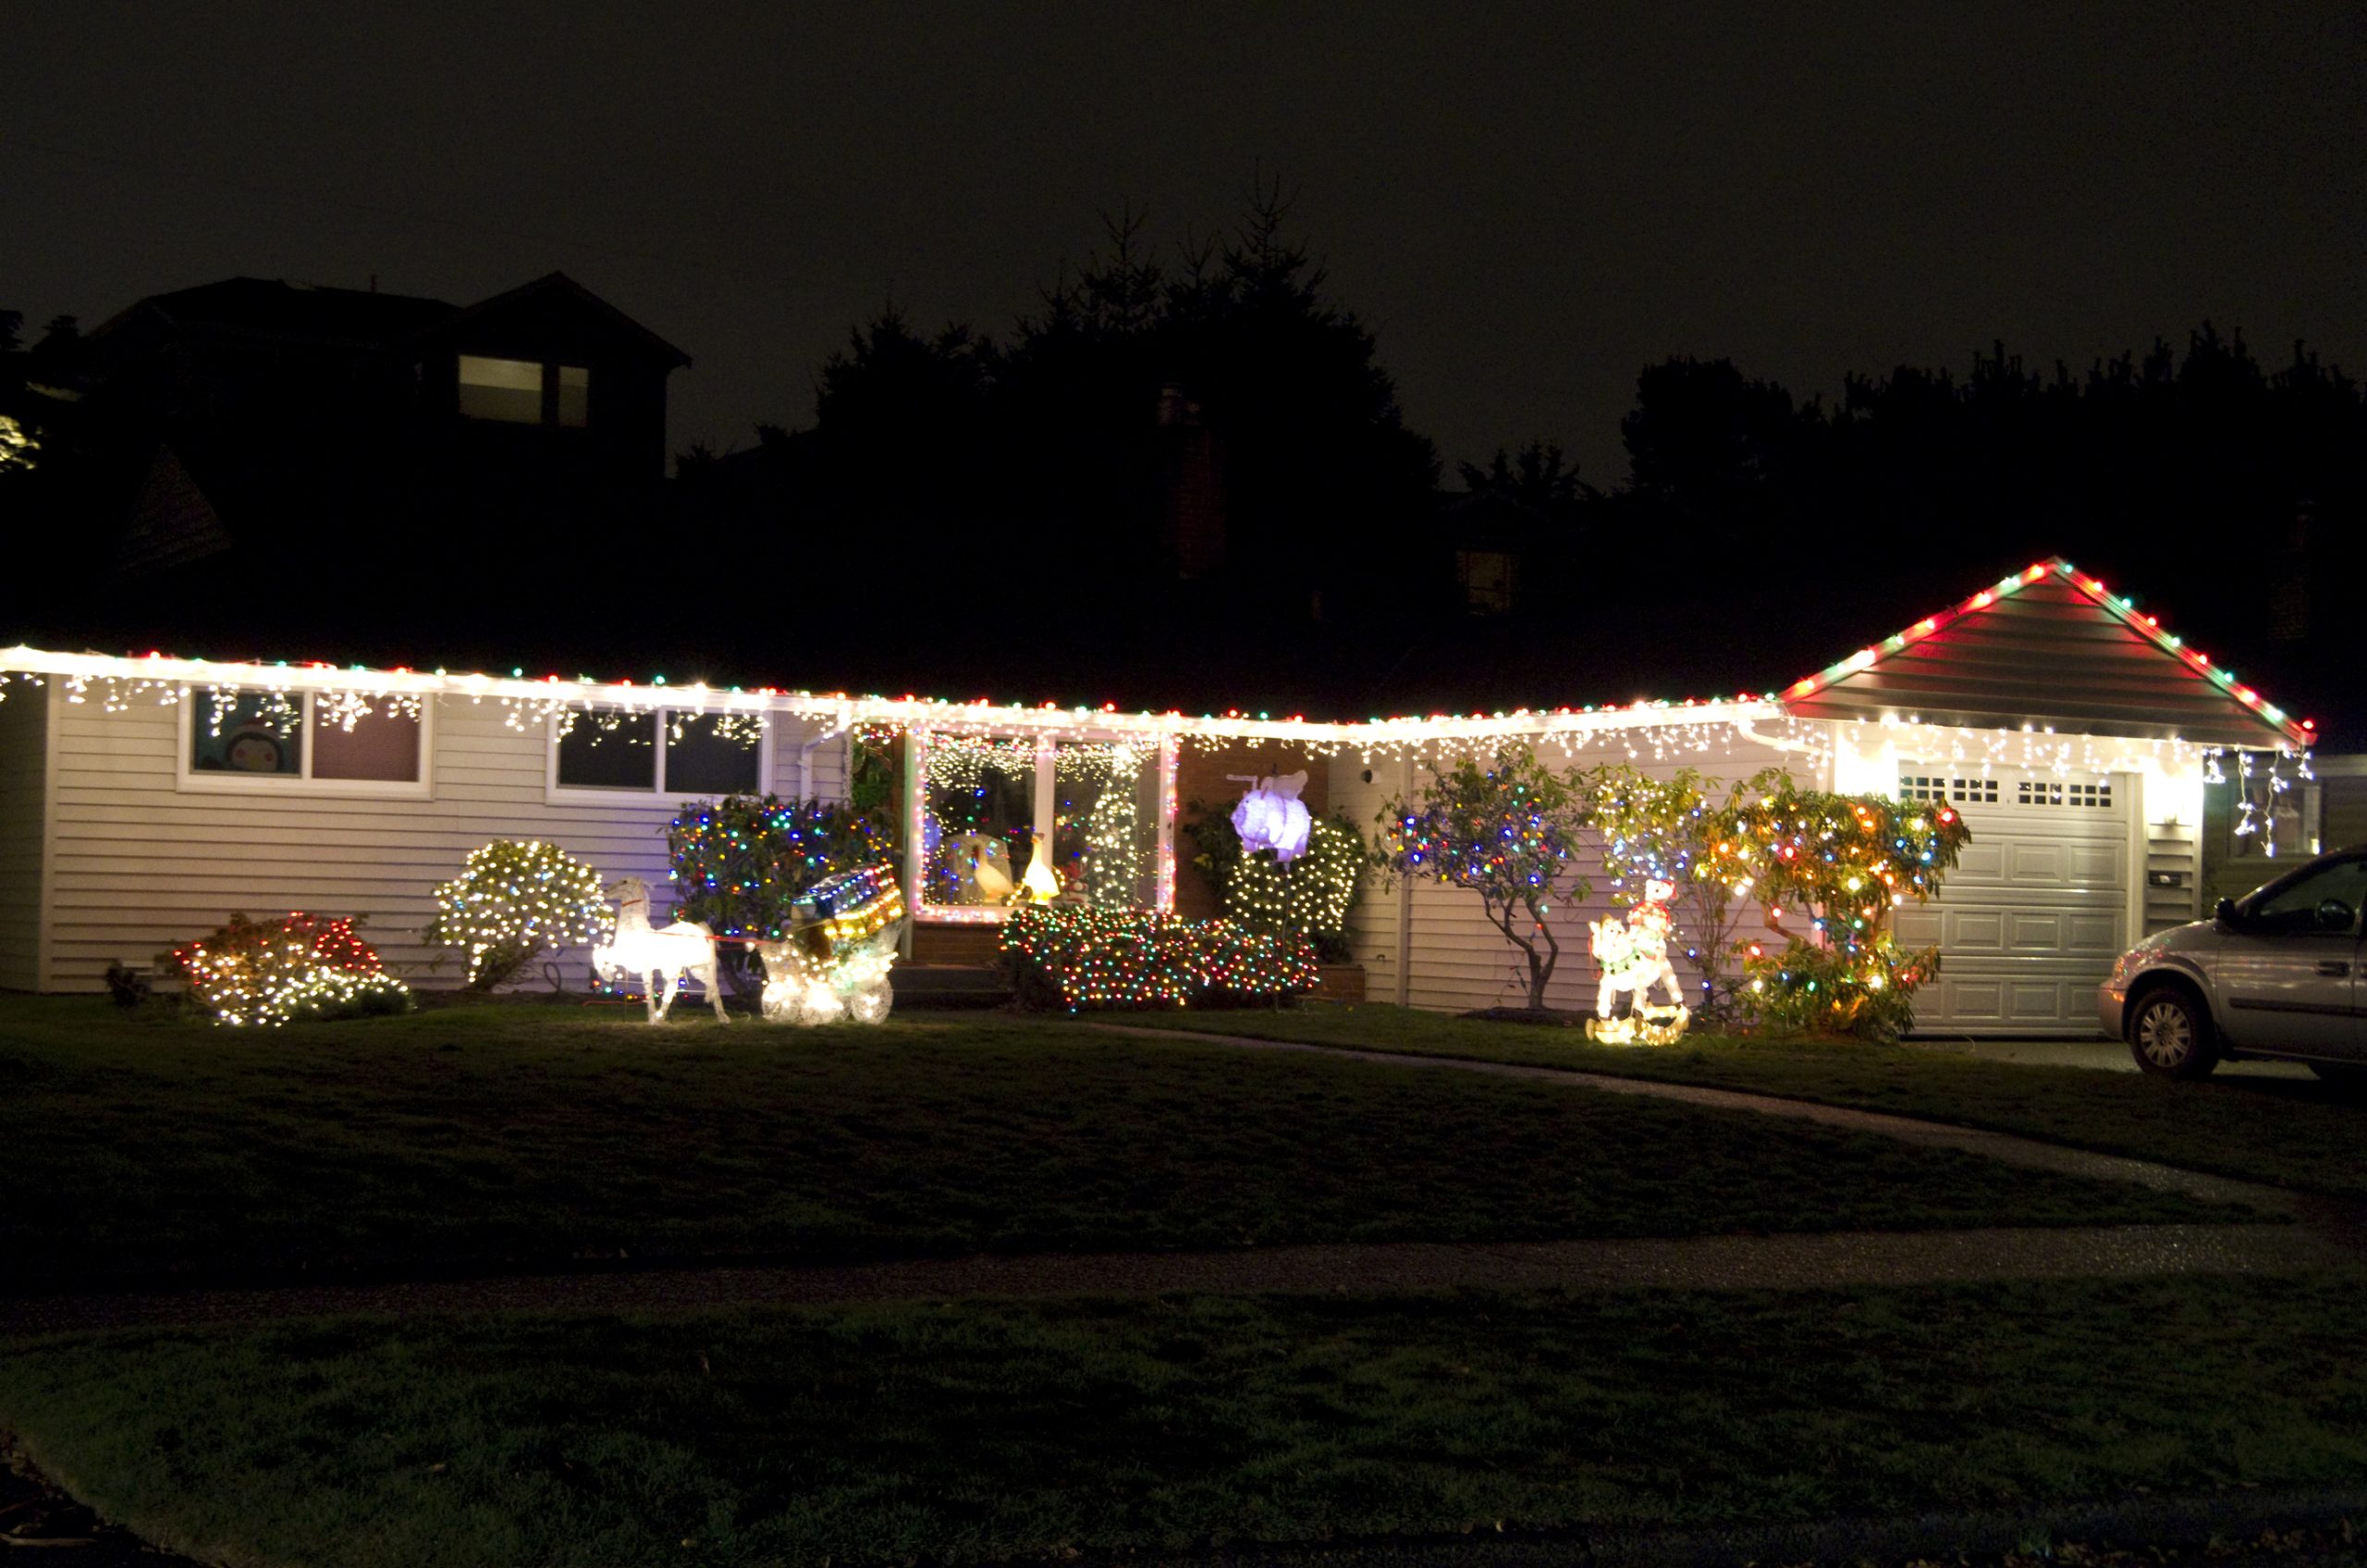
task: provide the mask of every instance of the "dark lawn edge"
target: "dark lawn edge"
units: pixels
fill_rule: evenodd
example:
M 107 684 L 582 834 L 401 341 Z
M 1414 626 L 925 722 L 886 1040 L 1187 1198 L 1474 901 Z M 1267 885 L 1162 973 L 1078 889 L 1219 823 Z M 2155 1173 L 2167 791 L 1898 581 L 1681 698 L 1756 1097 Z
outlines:
M 1196 1554 L 1083 1554 L 1078 1568 L 1722 1568 L 1735 1562 L 1879 1563 L 2005 1554 L 2079 1541 L 2091 1546 L 2180 1550 L 2280 1534 L 2334 1531 L 2367 1516 L 2367 1485 L 2331 1488 L 2236 1490 L 1997 1509 L 1713 1527 L 1588 1527 L 1551 1532 L 1477 1532 L 1453 1537 L 1379 1537 L 1309 1546 L 1242 1546 Z M 6 1544 L 67 1550 L 73 1562 L 93 1568 L 199 1568 L 196 1561 L 153 1544 L 130 1526 L 104 1520 L 46 1476 L 15 1435 L 0 1430 L 0 1535 L 14 1536 Z M 1038 1564 L 1039 1553 L 1006 1561 Z
M 121 1525 L 105 1521 L 43 1474 L 13 1433 L 0 1428 L 0 1537 L 9 1547 L 48 1549 L 65 1553 L 57 1561 L 87 1568 L 201 1568 L 196 1561 L 155 1546 Z
M 2336 1530 L 2367 1516 L 2367 1484 L 2330 1488 L 2237 1489 L 2200 1494 L 2075 1501 L 2012 1509 L 1926 1512 L 1901 1515 L 1709 1527 L 1585 1527 L 1555 1532 L 1477 1532 L 1454 1537 L 1374 1538 L 1306 1547 L 1240 1547 L 1199 1554 L 1085 1555 L 1083 1564 L 1170 1565 L 1173 1568 L 1725 1568 L 1734 1563 L 1883 1563 L 1998 1555 L 2077 1542 L 2092 1547 L 2189 1549 L 2276 1534 Z

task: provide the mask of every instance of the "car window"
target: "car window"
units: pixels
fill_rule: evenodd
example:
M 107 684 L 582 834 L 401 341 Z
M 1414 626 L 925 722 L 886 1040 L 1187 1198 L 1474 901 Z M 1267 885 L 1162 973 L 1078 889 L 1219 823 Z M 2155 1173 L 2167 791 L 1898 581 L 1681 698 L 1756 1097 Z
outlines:
M 2347 860 L 2324 866 L 2274 892 L 2255 899 L 2245 912 L 2249 925 L 2275 932 L 2356 931 L 2361 904 L 2367 904 L 2367 861 Z M 2338 903 L 2345 917 L 2337 924 L 2329 924 L 2325 918 Z

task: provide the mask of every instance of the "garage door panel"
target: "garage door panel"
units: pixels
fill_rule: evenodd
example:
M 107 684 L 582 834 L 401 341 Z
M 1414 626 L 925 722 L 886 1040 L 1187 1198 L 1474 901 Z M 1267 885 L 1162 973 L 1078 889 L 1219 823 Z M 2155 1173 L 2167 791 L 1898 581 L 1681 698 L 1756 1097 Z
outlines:
M 2105 786 L 2127 781 L 2002 769 L 1953 799 L 1973 836 L 1934 904 L 1895 915 L 1895 935 L 1903 948 L 1941 947 L 1942 973 L 1917 998 L 1917 1028 L 1929 1033 L 2027 1034 L 2092 1030 L 2092 992 L 2123 946 L 2130 862 L 2128 839 L 2132 788 Z
M 2061 913 L 2016 911 L 2006 915 L 2007 947 L 2015 952 L 2052 954 L 2060 951 L 2063 945 L 2065 919 Z
M 1986 910 L 1950 910 L 1943 907 L 1937 911 L 1941 918 L 1939 943 L 1944 952 L 1996 952 L 2005 949 L 2006 938 L 2006 923 L 2004 912 Z
M 2117 913 L 2107 914 L 2100 913 L 2072 914 L 2067 923 L 2067 950 L 2084 956 L 2103 958 L 2108 962 L 2118 956 L 2124 946 L 2121 937 L 2122 915 Z
M 1903 949 L 1917 949 L 1945 944 L 1944 913 L 1937 907 L 1903 907 L 1894 912 L 1893 933 L 1896 944 Z
M 1972 841 L 1962 847 L 1956 870 L 1951 874 L 1952 879 L 1959 878 L 1968 885 L 1994 884 L 2004 879 L 2004 845 L 1987 840 L 1974 828 Z M 1968 813 L 1966 819 L 1968 829 L 1974 827 Z

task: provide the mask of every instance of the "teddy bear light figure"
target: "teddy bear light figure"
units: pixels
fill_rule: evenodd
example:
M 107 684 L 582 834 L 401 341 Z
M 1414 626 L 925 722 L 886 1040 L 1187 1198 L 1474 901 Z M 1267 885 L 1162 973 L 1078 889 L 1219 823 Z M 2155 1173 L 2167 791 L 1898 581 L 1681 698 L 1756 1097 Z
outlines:
M 1591 924 L 1589 948 L 1601 968 L 1596 1017 L 1587 1023 L 1588 1036 L 1601 1043 L 1662 1045 L 1672 1043 L 1683 1035 L 1690 1020 L 1680 980 L 1666 952 L 1674 925 L 1665 905 L 1675 890 L 1673 883 L 1655 878 L 1647 880 L 1644 898 L 1621 915 L 1613 913 Z M 1631 997 L 1629 1012 L 1614 1015 L 1617 994 L 1624 991 Z M 1657 1006 L 1647 999 L 1655 985 L 1665 988 L 1668 1003 Z

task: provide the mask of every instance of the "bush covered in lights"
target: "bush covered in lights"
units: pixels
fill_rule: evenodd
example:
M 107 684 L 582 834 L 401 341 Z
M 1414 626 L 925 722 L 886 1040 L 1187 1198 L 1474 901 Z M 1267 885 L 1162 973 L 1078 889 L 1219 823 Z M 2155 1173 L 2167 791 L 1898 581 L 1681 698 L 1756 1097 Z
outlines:
M 1218 889 L 1224 916 L 1251 930 L 1306 938 L 1326 962 L 1345 962 L 1353 956 L 1347 924 L 1359 897 L 1368 851 L 1354 822 L 1337 814 L 1312 819 L 1306 851 L 1284 864 L 1268 849 L 1244 856 L 1240 838 L 1225 810 L 1194 802 L 1185 826 L 1199 851 L 1194 860 Z
M 1019 910 L 1002 927 L 1000 963 L 1023 1004 L 1071 1011 L 1236 1006 L 1277 1003 L 1317 986 L 1320 965 L 1312 946 L 1295 937 L 1253 930 L 1233 921 L 1193 921 L 1156 912 L 1045 905 Z
M 614 933 L 615 919 L 597 872 L 556 845 L 538 841 L 496 840 L 470 853 L 461 876 L 436 886 L 434 894 L 438 912 L 422 935 L 426 943 L 459 948 L 467 954 L 467 986 L 486 993 L 516 977 L 542 951 L 604 942 Z
M 268 1026 L 404 1012 L 412 1005 L 409 987 L 386 971 L 378 953 L 358 935 L 353 918 L 321 920 L 299 912 L 274 920 L 253 921 L 234 913 L 226 927 L 161 955 L 162 967 L 183 981 L 189 1002 L 221 1024 Z
M 895 859 L 894 847 L 878 816 L 819 801 L 784 801 L 776 796 L 731 795 L 717 802 L 693 804 L 672 821 L 667 835 L 675 886 L 676 918 L 707 924 L 717 934 L 778 939 L 787 936 L 794 900 L 827 876 Z
M 1911 1023 L 1913 992 L 1940 967 L 1937 948 L 1900 954 L 1887 931 L 1890 913 L 1899 904 L 1933 899 L 1970 836 L 1959 814 L 1945 804 L 1787 789 L 1718 814 L 1714 863 L 1735 893 L 1759 901 L 1782 947 L 1759 941 L 1746 945 L 1741 1004 L 1760 1023 L 1774 1028 L 1896 1038 Z

